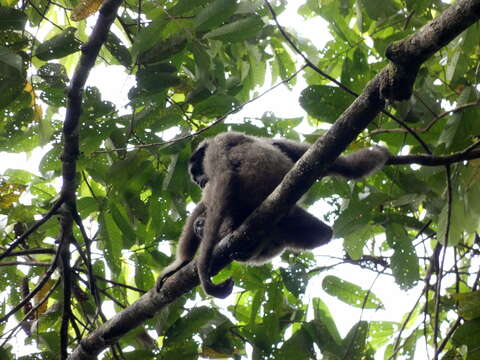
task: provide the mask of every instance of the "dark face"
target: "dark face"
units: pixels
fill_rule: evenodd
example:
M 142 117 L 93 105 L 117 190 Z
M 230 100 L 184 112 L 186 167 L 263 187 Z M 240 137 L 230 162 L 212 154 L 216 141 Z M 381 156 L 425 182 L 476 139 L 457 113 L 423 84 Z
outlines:
M 208 178 L 204 172 L 203 162 L 208 144 L 204 143 L 193 153 L 189 161 L 189 171 L 192 181 L 198 185 L 203 189 L 208 182 Z

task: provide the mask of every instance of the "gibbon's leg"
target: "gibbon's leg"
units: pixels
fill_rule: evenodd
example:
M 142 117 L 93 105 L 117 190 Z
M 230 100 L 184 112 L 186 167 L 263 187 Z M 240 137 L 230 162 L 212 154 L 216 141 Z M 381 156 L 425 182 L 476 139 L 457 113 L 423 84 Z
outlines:
M 382 168 L 390 157 L 391 156 L 386 148 L 379 146 L 373 146 L 373 147 L 362 149 L 356 152 L 346 155 L 339 156 L 332 165 L 328 172 L 328 175 L 339 175 L 348 179 L 360 179 L 374 173 Z M 293 161 L 295 162 L 307 151 L 310 146 L 309 144 L 301 143 L 283 139 L 273 139 L 269 142 L 281 151 Z
M 333 235 L 332 230 L 329 226 L 299 206 L 294 206 L 289 214 L 279 221 L 280 222 L 278 226 L 280 233 L 283 233 L 285 245 L 288 249 L 300 251 L 313 249 L 329 242 Z
M 381 169 L 385 164 L 391 155 L 386 148 L 378 146 L 367 148 L 365 148 L 350 154 L 338 157 L 334 163 L 330 168 L 328 172 L 329 175 L 339 175 L 348 179 L 359 179 L 368 176 Z
M 234 229 L 224 229 L 223 222 L 225 218 L 230 218 L 229 213 L 234 205 L 232 201 L 232 190 L 235 189 L 235 175 L 233 171 L 219 165 L 219 170 L 215 177 L 211 179 L 207 186 L 214 191 L 205 194 L 208 205 L 207 214 L 203 228 L 203 235 L 197 261 L 197 270 L 200 281 L 205 292 L 210 295 L 220 298 L 224 298 L 231 294 L 233 287 L 233 280 L 230 278 L 219 284 L 214 284 L 210 277 L 213 252 L 214 248 L 221 238 L 220 231 L 230 231 Z
M 157 279 L 156 288 L 158 292 L 160 290 L 165 280 L 190 262 L 193 259 L 202 239 L 195 232 L 194 226 L 197 219 L 205 214 L 206 208 L 203 202 L 200 202 L 195 208 L 185 224 L 179 239 L 179 243 L 177 247 L 175 261 L 164 269 Z
M 262 265 L 283 252 L 283 250 L 288 249 L 298 252 L 305 250 L 310 250 L 327 243 L 332 239 L 332 231 L 329 226 L 300 207 L 295 205 L 290 212 L 275 226 L 267 236 L 268 241 L 263 249 L 258 249 L 257 253 L 249 257 L 239 253 L 234 254 L 234 259 L 254 265 Z
M 290 158 L 294 162 L 298 161 L 299 158 L 307 151 L 311 144 L 302 143 L 284 139 L 270 139 L 269 142 Z

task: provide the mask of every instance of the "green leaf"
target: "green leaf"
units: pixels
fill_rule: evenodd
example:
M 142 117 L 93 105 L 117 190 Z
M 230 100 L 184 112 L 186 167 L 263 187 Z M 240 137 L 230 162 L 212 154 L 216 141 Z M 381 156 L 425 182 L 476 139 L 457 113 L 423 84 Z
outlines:
M 375 215 L 375 209 L 383 205 L 388 198 L 386 194 L 378 193 L 373 193 L 360 201 L 356 200 L 354 195 L 348 195 L 352 198 L 349 202 L 347 208 L 343 210 L 336 220 L 333 227 L 334 231 L 336 237 L 343 237 L 353 241 L 357 240 L 362 241 L 368 234 L 370 229 L 363 229 L 369 223 Z M 348 248 L 355 249 L 358 245 L 348 244 Z M 357 248 L 354 253 L 359 253 L 360 249 Z M 360 232 L 358 237 L 356 232 Z
M 144 289 L 148 289 L 153 287 L 155 280 L 153 275 L 151 266 L 148 261 L 150 256 L 146 254 L 137 253 L 135 257 L 135 283 L 139 288 Z
M 198 349 L 198 345 L 193 339 L 187 339 L 181 343 L 169 344 L 166 347 L 165 344 L 162 348 L 162 358 L 167 359 L 195 360 L 199 359 Z
M 235 325 L 229 321 L 224 321 L 222 324 L 211 331 L 209 331 L 202 344 L 202 356 L 206 358 L 208 357 L 213 358 L 221 358 L 232 357 L 236 354 L 245 352 L 243 341 L 236 336 L 231 330 Z
M 57 63 L 48 63 L 43 65 L 39 68 L 37 73 L 48 85 L 59 88 L 64 88 L 69 79 L 64 65 Z
M 109 32 L 105 46 L 116 60 L 125 67 L 129 67 L 132 63 L 132 58 L 130 53 L 128 49 L 124 46 L 119 38 L 113 33 Z
M 315 352 L 313 347 L 313 343 L 312 339 L 307 330 L 303 328 L 297 331 L 286 341 L 284 343 L 280 349 L 278 359 L 283 359 L 287 360 L 296 359 L 300 360 L 304 359 L 307 360 L 316 358 Z
M 61 164 L 59 160 L 63 149 L 59 146 L 55 146 L 46 153 L 43 157 L 40 162 L 39 169 L 42 175 L 45 176 L 51 175 L 51 173 L 55 173 L 59 174 L 61 169 Z
M 325 355 L 325 359 L 340 359 L 342 354 L 341 343 L 341 339 L 335 340 L 327 327 L 319 320 L 316 319 L 305 324 L 304 323 L 304 328 L 308 331 L 310 335 L 324 355 Z
M 300 104 L 307 113 L 321 121 L 333 123 L 352 102 L 354 98 L 343 90 L 337 87 L 322 85 L 312 85 L 303 90 L 299 100 Z
M 46 61 L 54 59 L 62 58 L 75 52 L 79 50 L 80 43 L 75 37 L 76 28 L 70 27 L 63 31 L 59 34 L 47 40 L 38 46 L 36 50 L 35 55 L 40 59 Z
M 372 226 L 366 225 L 354 231 L 349 231 L 349 233 L 344 236 L 344 249 L 352 259 L 356 260 L 360 259 L 364 252 L 363 250 L 365 245 L 369 239 L 373 238 L 376 232 Z
M 14 8 L 10 7 L 0 6 L 0 30 L 5 30 L 9 29 L 14 30 L 23 30 L 27 21 L 27 16 L 24 12 Z
M 136 238 L 135 230 L 127 218 L 125 209 L 119 206 L 120 204 L 110 200 L 109 204 L 109 208 L 111 212 L 112 217 L 118 227 L 122 233 L 124 242 L 122 247 L 129 249 L 135 244 Z
M 91 197 L 83 197 L 77 200 L 77 207 L 82 219 L 84 219 L 90 215 L 91 214 L 98 211 L 99 209 L 98 203 L 99 205 L 99 203 L 95 198 Z
M 324 278 L 322 284 L 323 289 L 329 294 L 346 303 L 352 306 L 367 309 L 375 309 L 384 308 L 384 306 L 380 299 L 371 291 L 364 290 L 357 285 L 346 281 L 335 276 L 329 275 Z
M 44 346 L 53 354 L 59 354 L 60 352 L 60 344 L 58 340 L 58 331 L 49 331 L 47 332 L 37 333 L 37 336 Z
M 300 295 L 304 293 L 308 282 L 307 270 L 305 266 L 298 262 L 296 262 L 287 268 L 281 268 L 280 271 L 285 286 L 295 297 L 299 298 Z
M 200 6 L 202 6 L 212 1 L 213 0 L 179 0 L 173 7 L 168 10 L 169 14 L 178 16 L 195 9 L 196 8 Z
M 194 22 L 194 26 L 197 31 L 203 31 L 208 30 L 217 26 L 221 24 L 231 16 L 233 15 L 238 5 L 236 0 L 215 0 L 209 4 L 199 12 L 195 18 Z
M 14 30 L 7 30 L 1 31 L 0 29 L 0 46 L 4 46 L 8 48 L 13 51 L 17 51 L 24 50 L 30 46 L 33 40 L 33 36 L 29 33 L 25 32 L 21 32 Z
M 475 319 L 480 318 L 480 291 L 476 291 L 472 292 L 453 294 L 451 296 L 456 302 L 458 304 L 458 308 L 459 316 L 463 317 L 466 320 L 471 320 Z
M 419 261 L 415 251 L 415 249 L 406 231 L 402 225 L 394 223 L 392 224 L 388 224 L 386 228 L 386 236 L 388 244 L 395 251 L 391 258 L 391 262 L 392 272 L 396 281 L 402 289 L 408 289 L 414 286 L 417 282 L 419 278 Z
M 467 345 L 468 351 L 467 359 L 472 360 L 480 360 L 480 354 L 478 351 L 478 344 L 480 344 L 480 319 L 474 319 L 476 320 L 466 321 L 461 325 L 457 328 L 452 337 L 452 342 L 457 346 Z
M 469 230 L 474 231 L 476 227 L 474 223 L 473 229 L 468 227 L 467 221 L 470 215 L 466 210 L 464 206 L 464 199 L 457 196 L 454 196 L 451 203 L 451 212 L 450 217 L 448 211 L 450 205 L 446 202 L 438 218 L 438 223 L 437 240 L 443 245 L 454 246 L 458 244 L 461 240 L 465 231 Z M 478 223 L 478 219 L 475 219 Z M 448 229 L 448 235 L 447 232 L 447 227 Z
M 208 39 L 217 40 L 228 42 L 233 42 L 247 40 L 253 38 L 258 35 L 258 32 L 263 28 L 264 24 L 260 16 L 250 16 L 247 18 L 241 19 L 228 24 L 222 26 L 211 31 L 204 35 L 204 38 Z
M 121 270 L 122 246 L 122 233 L 116 225 L 112 215 L 106 212 L 102 212 L 99 217 L 100 232 L 102 237 L 102 241 L 101 243 L 104 250 L 104 255 L 107 262 L 114 275 L 117 276 L 119 275 Z
M 320 322 L 325 327 L 328 332 L 330 337 L 338 344 L 342 341 L 336 325 L 334 318 L 331 313 L 326 304 L 319 298 L 313 298 L 312 302 L 314 313 L 314 319 Z
M 191 309 L 185 316 L 184 316 L 176 321 L 166 334 L 168 344 L 184 341 L 200 331 L 203 326 L 216 322 L 219 318 L 219 313 L 210 307 L 202 306 Z
M 197 104 L 194 109 L 193 115 L 194 119 L 203 116 L 211 118 L 219 117 L 226 114 L 236 108 L 240 103 L 237 99 L 231 96 L 217 94 L 219 95 L 214 95 L 203 101 Z
M 360 321 L 353 326 L 343 341 L 343 347 L 345 354 L 340 358 L 345 359 L 358 360 L 366 358 L 364 351 L 367 340 L 368 332 L 368 323 L 365 321 Z
M 379 20 L 395 15 L 398 11 L 396 7 L 394 2 L 391 0 L 382 1 L 381 7 L 377 0 L 361 0 L 362 5 L 364 6 L 367 14 L 370 18 L 375 20 Z
M 469 123 L 465 119 L 467 113 L 461 111 L 453 114 L 447 121 L 447 122 L 443 128 L 438 140 L 438 145 L 445 144 L 447 149 L 451 148 L 458 140 L 456 139 L 462 140 L 466 136 L 470 135 L 465 127 Z M 457 100 L 457 106 L 461 106 L 470 102 L 476 100 L 475 92 L 470 86 L 466 86 L 462 91 L 460 95 Z
M 369 324 L 369 344 L 376 350 L 378 349 L 387 343 L 391 341 L 392 337 L 399 328 L 399 324 L 395 322 L 385 321 L 371 321 Z
M 20 95 L 25 85 L 25 79 L 23 71 L 23 62 L 21 57 L 7 48 L 0 47 L 0 99 L 0 109 L 2 109 L 9 105 L 12 101 Z
M 288 52 L 280 41 L 275 38 L 271 38 L 271 44 L 273 48 L 275 54 L 275 58 L 278 71 L 281 79 L 286 80 L 295 72 L 296 68 L 295 63 Z M 294 85 L 296 80 L 295 78 L 285 85 Z
M 141 53 L 138 57 L 138 63 L 143 65 L 152 64 L 169 59 L 170 58 L 184 50 L 188 42 L 184 35 L 180 35 L 182 34 L 172 36 L 165 40 L 162 40 L 148 50 Z
M 181 82 L 181 78 L 176 75 L 171 73 L 171 71 L 165 72 L 166 69 L 162 66 L 150 66 L 137 72 L 136 77 L 138 85 L 146 90 L 154 93 L 162 91 L 168 88 L 178 86 Z

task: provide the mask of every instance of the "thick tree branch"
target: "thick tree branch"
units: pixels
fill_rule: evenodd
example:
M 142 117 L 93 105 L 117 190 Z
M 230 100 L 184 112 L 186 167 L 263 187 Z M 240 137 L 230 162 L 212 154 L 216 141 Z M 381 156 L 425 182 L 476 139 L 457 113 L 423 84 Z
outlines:
M 479 150 L 466 152 L 465 151 L 446 156 L 436 156 L 424 154 L 420 154 L 399 156 L 393 156 L 387 161 L 387 165 L 417 164 L 427 166 L 438 166 L 447 165 L 468 160 L 480 158 L 480 149 Z
M 409 96 L 417 72 L 422 62 L 480 18 L 480 0 L 464 0 L 458 2 L 447 10 L 438 18 L 428 24 L 405 41 L 409 44 L 416 44 L 414 50 L 409 46 L 398 43 L 389 51 L 391 59 L 397 63 L 386 67 L 369 83 L 364 91 L 340 117 L 327 133 L 314 144 L 295 165 L 275 191 L 248 218 L 236 231 L 221 242 L 214 251 L 214 270 L 218 271 L 231 262 L 230 255 L 239 250 L 242 244 L 262 237 L 266 230 L 264 224 L 274 224 L 297 202 L 302 195 L 318 178 L 322 177 L 335 158 L 357 137 L 383 108 L 386 100 L 404 99 Z M 70 359 L 92 359 L 108 346 L 132 329 L 152 317 L 159 310 L 200 283 L 196 274 L 195 260 L 169 278 L 158 293 L 153 288 L 132 305 L 118 313 L 114 317 L 83 339 L 71 355 Z M 405 72 L 406 67 L 415 70 L 413 76 Z M 415 59 L 409 64 L 405 59 Z

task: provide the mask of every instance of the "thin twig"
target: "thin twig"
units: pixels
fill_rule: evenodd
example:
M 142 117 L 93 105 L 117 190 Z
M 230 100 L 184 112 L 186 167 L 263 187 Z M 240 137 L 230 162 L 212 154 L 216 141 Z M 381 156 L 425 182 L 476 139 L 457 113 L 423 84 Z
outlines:
M 269 9 L 273 19 L 277 26 L 281 34 L 296 53 L 301 56 L 306 63 L 308 67 L 327 79 L 331 81 L 343 90 L 356 98 L 360 95 L 339 81 L 329 75 L 316 66 L 313 62 L 309 60 L 307 56 L 300 50 L 289 36 L 280 24 L 277 18 L 275 11 L 271 5 L 268 0 L 263 0 Z M 404 122 L 386 110 L 382 108 L 382 113 L 396 122 L 406 130 L 413 137 L 417 140 L 427 153 L 431 154 L 430 150 L 426 143 Z
M 55 284 L 45 295 L 40 301 L 36 304 L 23 316 L 23 320 L 18 322 L 13 328 L 9 330 L 10 334 L 6 337 L 2 344 L 0 344 L 0 348 L 3 348 L 5 346 L 16 331 L 18 329 L 22 326 L 23 321 L 25 321 L 39 309 L 50 297 L 60 284 L 62 280 L 57 280 Z
M 438 342 L 437 342 L 439 334 L 440 301 L 441 285 L 443 276 L 442 272 L 444 268 L 445 261 L 448 243 L 449 235 L 451 223 L 452 201 L 452 190 L 451 175 L 450 166 L 448 165 L 446 166 L 447 188 L 447 221 L 446 225 L 444 243 L 442 256 L 441 261 L 437 269 L 437 273 L 435 299 L 434 330 L 434 334 L 433 338 L 435 353 L 434 360 L 438 359 Z M 440 241 L 439 239 L 436 240 Z
M 59 252 L 57 251 L 54 258 L 51 263 L 49 267 L 41 279 L 32 291 L 26 296 L 8 312 L 4 316 L 0 318 L 0 323 L 8 320 L 10 316 L 14 314 L 18 311 L 36 295 L 44 286 L 51 277 L 53 273 L 57 267 L 59 256 Z
M 51 209 L 39 220 L 30 228 L 24 233 L 10 244 L 8 248 L 0 255 L 0 260 L 10 255 L 17 246 L 22 243 L 25 239 L 53 216 L 59 208 L 64 202 L 64 198 L 60 197 L 53 205 Z
M 237 106 L 228 112 L 224 115 L 218 118 L 213 122 L 206 127 L 201 129 L 194 133 L 183 136 L 167 141 L 157 143 L 153 143 L 137 145 L 126 147 L 106 150 L 96 151 L 92 154 L 101 154 L 106 153 L 117 152 L 130 151 L 134 149 L 138 149 L 162 146 L 168 145 L 176 143 L 195 137 L 208 130 L 219 123 L 225 120 L 228 116 L 241 110 L 245 106 L 257 100 L 278 87 L 283 84 L 287 83 L 297 76 L 308 65 L 304 65 L 290 76 L 286 79 L 279 82 L 270 88 L 249 100 Z
M 461 105 L 453 109 L 445 111 L 438 115 L 435 115 L 435 118 L 430 121 L 425 127 L 421 128 L 413 128 L 413 131 L 423 133 L 428 132 L 437 121 L 449 115 L 450 114 L 454 114 L 458 112 L 462 111 L 468 108 L 473 107 L 480 106 L 480 100 L 478 101 Z M 393 129 L 379 129 L 373 130 L 369 132 L 369 136 L 373 136 L 378 135 L 384 133 L 403 133 L 408 132 L 403 128 L 395 128 Z

